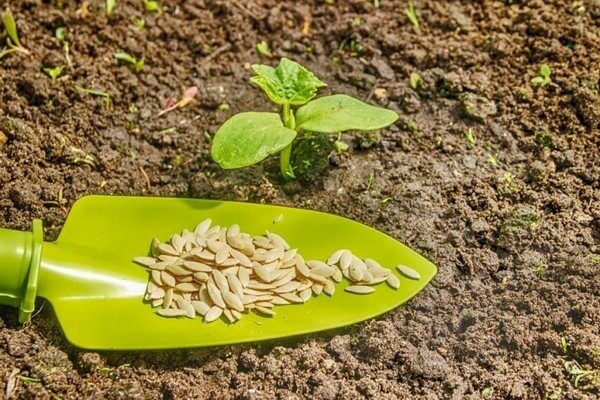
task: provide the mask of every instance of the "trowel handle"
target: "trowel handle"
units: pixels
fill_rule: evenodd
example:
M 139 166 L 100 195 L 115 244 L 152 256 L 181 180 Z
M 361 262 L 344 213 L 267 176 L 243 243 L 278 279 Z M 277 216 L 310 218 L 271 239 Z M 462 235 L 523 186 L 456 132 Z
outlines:
M 43 229 L 41 220 L 34 220 L 32 226 L 32 232 L 26 232 L 4 229 L 0 229 L 0 303 L 20 308 L 19 318 L 20 322 L 26 322 L 34 311 L 38 277 L 43 245 Z

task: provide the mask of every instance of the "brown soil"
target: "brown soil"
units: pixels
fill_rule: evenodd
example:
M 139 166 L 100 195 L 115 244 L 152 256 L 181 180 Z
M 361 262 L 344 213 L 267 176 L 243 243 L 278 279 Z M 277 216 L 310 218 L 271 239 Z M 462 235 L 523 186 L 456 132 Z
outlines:
M 81 196 L 93 193 L 197 197 L 286 204 L 340 214 L 370 225 L 406 243 L 436 263 L 440 271 L 433 283 L 410 303 L 375 320 L 342 330 L 291 340 L 204 350 L 100 354 L 77 349 L 65 342 L 50 307 L 45 307 L 25 329 L 17 323 L 15 309 L 0 307 L 0 389 L 19 399 L 131 398 L 350 399 L 360 398 L 479 399 L 591 399 L 600 397 L 600 376 L 574 381 L 562 364 L 574 360 L 585 370 L 600 370 L 600 82 L 600 1 L 414 1 L 422 27 L 417 33 L 404 15 L 405 1 L 382 1 L 378 9 L 369 1 L 273 1 L 232 2 L 217 0 L 165 1 L 163 15 L 146 13 L 139 1 L 119 1 L 113 18 L 105 19 L 102 1 L 92 1 L 92 15 L 76 14 L 76 2 L 21 1 L 11 1 L 24 46 L 33 51 L 31 56 L 12 55 L 0 60 L 0 227 L 27 230 L 33 218 L 44 218 L 47 239 L 56 239 L 71 204 Z M 276 62 L 257 55 L 255 44 L 267 40 L 276 57 L 287 56 L 304 64 L 330 85 L 324 92 L 344 92 L 398 110 L 401 121 L 379 135 L 342 137 L 351 144 L 348 154 L 331 154 L 327 168 L 315 177 L 284 185 L 278 178 L 276 161 L 241 171 L 222 171 L 211 161 L 205 132 L 212 133 L 229 116 L 244 109 L 270 110 L 266 97 L 248 83 L 251 62 Z M 179 96 L 183 87 L 199 86 L 199 102 L 157 119 L 166 98 Z M 42 68 L 66 64 L 62 45 L 54 36 L 55 28 L 66 26 L 73 65 L 53 84 Z M 113 53 L 122 50 L 147 59 L 139 76 L 114 60 Z M 544 62 L 552 68 L 551 83 L 541 88 L 529 83 Z M 77 93 L 74 84 L 109 92 L 113 108 L 106 108 L 102 98 Z M 422 77 L 416 91 L 410 87 L 409 75 L 415 71 Z M 138 31 L 133 22 L 143 16 L 146 27 Z M 469 129 L 476 141 L 466 140 Z

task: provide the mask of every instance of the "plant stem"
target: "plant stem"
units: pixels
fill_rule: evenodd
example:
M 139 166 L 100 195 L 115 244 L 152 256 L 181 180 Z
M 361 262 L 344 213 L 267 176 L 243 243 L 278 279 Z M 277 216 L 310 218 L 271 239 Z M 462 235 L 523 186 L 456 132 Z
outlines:
M 290 163 L 292 144 L 289 145 L 280 152 L 280 169 L 283 176 L 286 181 L 288 181 L 296 177 L 295 176 L 293 170 Z M 285 127 L 294 130 L 295 128 L 295 119 L 292 111 L 289 104 L 283 104 L 282 117 Z

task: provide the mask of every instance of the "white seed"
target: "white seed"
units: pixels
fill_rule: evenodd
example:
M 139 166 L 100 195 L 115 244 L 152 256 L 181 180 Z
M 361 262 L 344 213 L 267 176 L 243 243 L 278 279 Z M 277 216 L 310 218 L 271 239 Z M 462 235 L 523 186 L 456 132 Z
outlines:
M 353 285 L 354 286 L 349 286 L 345 288 L 345 291 L 356 294 L 369 294 L 374 292 L 375 290 L 374 288 L 369 286 Z
M 263 260 L 267 263 L 270 263 L 283 257 L 284 251 L 285 250 L 281 247 L 277 247 L 268 251 L 265 255 L 265 260 Z
M 164 285 L 170 286 L 173 287 L 176 285 L 176 281 L 174 277 L 172 275 L 165 271 L 162 271 L 161 274 L 161 279 Z
M 229 237 L 233 237 L 238 236 L 239 232 L 240 234 L 240 229 L 239 225 L 235 224 L 234 224 L 230 226 L 227 231 L 227 236 Z
M 163 262 L 157 262 L 149 267 L 150 269 L 155 270 L 161 271 L 165 270 L 168 265 L 170 265 L 169 263 Z
M 293 293 L 280 293 L 279 296 L 293 303 L 303 303 L 303 300 L 297 294 Z
M 186 316 L 186 312 L 184 310 L 168 308 L 169 309 L 161 309 L 156 312 L 159 315 L 163 317 L 179 317 Z
M 156 299 L 151 301 L 151 306 L 155 308 L 161 306 L 163 303 L 163 298 L 159 298 L 161 299 Z
M 329 280 L 321 275 L 311 273 L 309 276 L 309 279 L 319 283 L 324 284 Z
M 282 257 L 281 256 L 281 261 L 282 263 L 286 263 L 291 260 L 296 256 L 298 250 L 296 249 L 291 249 L 286 251 L 285 251 Z
M 233 309 L 235 309 L 239 311 L 243 311 L 244 309 L 243 303 L 241 299 L 236 295 L 234 293 L 227 291 L 223 291 L 225 292 L 221 292 L 222 297 L 226 304 L 228 306 Z
M 175 251 L 179 253 L 183 252 L 183 249 L 186 242 L 180 235 L 176 234 L 171 237 L 171 244 Z
M 214 305 L 213 304 L 213 302 L 209 294 L 208 289 L 205 284 L 204 286 L 202 286 L 198 293 L 198 295 L 199 299 L 210 306 Z
M 295 291 L 300 285 L 300 281 L 291 281 L 279 287 L 278 287 L 273 291 L 276 293 L 286 293 Z
M 235 319 L 236 321 L 241 319 L 242 317 L 242 316 L 241 312 L 234 309 L 231 309 L 230 311 L 232 315 Z
M 164 301 L 163 304 L 163 308 L 167 309 L 168 308 L 171 306 L 173 298 L 173 294 L 174 294 L 173 288 L 167 288 L 165 291 Z
M 143 266 L 148 267 L 152 266 L 152 265 L 156 264 L 156 259 L 152 257 L 135 257 L 133 261 Z
M 241 267 L 238 273 L 238 277 L 243 287 L 246 287 L 248 284 L 250 280 L 250 272 L 249 270 Z
M 266 234 L 267 236 L 276 247 L 281 247 L 285 250 L 291 249 L 290 248 L 290 247 L 286 241 L 280 236 L 276 234 L 271 232 L 267 232 Z
M 184 261 L 183 266 L 189 270 L 195 272 L 204 272 L 208 273 L 212 272 L 213 268 L 203 263 L 198 262 L 194 261 Z
M 401 264 L 400 264 L 395 268 L 401 273 L 405 276 L 411 279 L 417 280 L 421 279 L 421 277 L 419 273 L 415 270 L 411 268 Z
M 311 264 L 313 265 L 317 265 L 316 267 L 312 267 L 311 270 L 311 275 L 314 274 L 320 275 L 326 278 L 330 277 L 335 273 L 335 269 L 323 263 L 318 264 L 314 263 Z M 310 266 L 311 262 L 311 261 L 307 262 Z
M 214 270 L 211 276 L 218 289 L 222 292 L 230 290 L 229 289 L 228 281 L 221 271 L 217 270 Z
M 396 290 L 398 290 L 400 286 L 400 280 L 393 274 L 389 274 L 387 278 L 387 284 L 391 287 Z
M 343 277 L 341 270 L 337 268 L 335 268 L 334 272 L 331 276 L 331 277 L 335 282 L 340 283 Z
M 204 250 L 200 247 L 199 247 L 192 249 L 190 252 L 191 255 L 203 260 L 206 260 L 211 261 L 215 259 L 215 255 L 212 253 L 208 251 Z
M 364 279 L 363 278 L 364 274 L 363 273 L 363 269 L 361 269 L 359 265 L 355 263 L 352 263 L 349 267 L 348 272 L 350 279 L 355 282 L 359 282 Z
M 229 323 L 232 323 L 236 322 L 236 319 L 234 318 L 232 313 L 231 310 L 226 308 L 226 309 L 223 310 L 223 315 L 225 316 Z
M 338 263 L 339 262 L 342 255 L 347 250 L 343 249 L 339 250 L 338 250 L 331 255 L 328 259 L 327 262 L 327 264 L 332 265 L 334 265 Z
M 368 268 L 369 269 L 383 269 L 383 267 L 376 261 L 370 258 L 366 258 L 365 257 L 364 262 Z
M 254 236 L 253 241 L 254 245 L 267 250 L 271 249 L 275 247 L 273 243 L 267 238 L 263 236 Z
M 244 290 L 243 286 L 241 282 L 236 275 L 231 274 L 227 274 L 226 277 L 227 281 L 230 291 L 234 293 L 236 295 L 241 298 L 244 294 Z
M 265 315 L 272 316 L 276 315 L 275 311 L 274 311 L 270 308 L 257 306 L 253 309 L 256 311 L 260 312 L 260 313 Z
M 382 276 L 378 277 L 371 277 L 373 278 L 366 282 L 363 282 L 363 284 L 372 285 L 376 285 L 381 283 L 387 280 L 388 277 L 386 276 Z
M 271 290 L 276 289 L 274 285 L 268 283 L 264 283 L 251 280 L 248 284 L 245 289 L 245 292 L 247 292 L 246 288 L 258 290 Z
M 171 255 L 162 254 L 158 256 L 158 259 L 161 261 L 166 262 L 170 264 L 174 264 L 179 262 L 180 261 L 180 257 Z
M 207 246 L 210 251 L 216 254 L 217 252 L 223 248 L 227 244 L 220 242 L 219 242 L 216 240 L 207 240 Z
M 291 304 L 291 302 L 278 296 L 275 296 L 271 301 L 272 304 L 277 305 L 286 305 Z
M 205 219 L 205 220 L 198 224 L 193 233 L 197 236 L 201 236 L 205 234 L 206 234 L 209 229 L 211 224 L 212 224 L 212 220 L 210 219 Z
M 159 246 L 160 242 L 157 238 L 153 238 L 150 248 L 152 256 L 157 257 L 160 253 L 158 246 Z
M 176 303 L 179 309 L 184 311 L 187 318 L 194 318 L 196 314 L 196 312 L 190 301 L 184 300 L 180 300 Z
M 197 314 L 201 316 L 205 316 L 208 311 L 209 311 L 211 307 L 207 304 L 201 301 L 197 300 L 192 300 L 191 303 L 193 307 Z
M 342 254 L 340 258 L 340 266 L 342 270 L 345 270 L 349 268 L 352 262 L 352 255 L 350 251 L 349 250 L 345 250 Z
M 210 308 L 210 309 L 204 316 L 205 322 L 209 323 L 214 321 L 219 318 L 222 314 L 223 313 L 223 309 L 216 306 L 214 306 Z
M 239 263 L 238 260 L 237 260 L 233 258 L 227 258 L 226 260 L 219 264 L 219 267 L 229 267 L 237 265 Z
M 192 272 L 178 265 L 171 265 L 166 268 L 168 272 L 177 277 L 190 275 L 193 273 Z
M 183 282 L 185 283 L 179 283 L 174 287 L 178 290 L 182 292 L 196 292 L 200 289 L 199 288 L 198 284 L 192 283 L 187 283 Z
M 304 260 L 301 256 L 297 256 L 296 261 L 296 269 L 298 273 L 306 277 L 309 277 L 311 272 L 307 265 L 306 265 Z
M 152 270 L 151 272 L 151 276 L 158 286 L 162 286 L 163 282 L 162 284 L 161 274 L 160 271 L 156 270 Z
M 323 287 L 323 292 L 327 295 L 331 297 L 334 294 L 335 290 L 335 285 L 330 281 L 328 281 Z
M 239 251 L 235 249 L 229 249 L 230 255 L 235 259 L 243 266 L 248 268 L 252 267 L 252 262 L 246 255 Z
M 213 282 L 209 281 L 208 281 L 207 285 L 208 293 L 210 297 L 210 298 L 214 304 L 222 308 L 225 308 L 226 306 L 221 293 Z
M 158 247 L 159 251 L 163 254 L 175 256 L 179 256 L 179 252 L 174 249 L 170 244 L 165 243 L 161 243 Z
M 208 280 L 209 276 L 207 273 L 203 272 L 197 272 L 193 273 L 193 279 L 197 281 L 198 282 L 205 282 Z
M 257 276 L 263 281 L 267 282 L 271 282 L 272 280 L 270 270 L 264 266 L 263 265 L 259 265 L 254 268 L 254 271 Z
M 305 304 L 312 296 L 312 292 L 311 288 L 306 288 L 308 289 L 303 290 L 298 293 L 298 295 L 302 300 Z
M 229 250 L 227 246 L 223 246 L 221 249 L 216 252 L 215 257 L 215 262 L 218 264 L 222 264 L 229 256 Z

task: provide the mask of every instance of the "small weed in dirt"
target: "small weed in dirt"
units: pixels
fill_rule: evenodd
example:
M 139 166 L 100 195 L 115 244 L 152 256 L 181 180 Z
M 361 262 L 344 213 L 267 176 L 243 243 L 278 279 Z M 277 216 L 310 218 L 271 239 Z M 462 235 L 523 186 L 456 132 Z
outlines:
M 420 74 L 414 72 L 410 74 L 410 85 L 412 88 L 412 89 L 416 91 L 421 81 L 421 77 Z
M 155 12 L 159 14 L 163 13 L 162 12 L 162 9 L 159 4 L 158 1 L 152 0 L 144 0 L 144 4 L 146 11 L 151 12 Z
M 586 370 L 581 367 L 576 361 L 566 361 L 563 365 L 564 369 L 568 375 L 573 381 L 576 388 L 579 384 L 584 382 L 595 386 L 600 386 L 600 370 Z
M 394 111 L 373 106 L 346 95 L 332 95 L 313 100 L 318 90 L 326 85 L 311 72 L 294 61 L 282 58 L 276 68 L 265 65 L 252 65 L 255 75 L 251 81 L 264 91 L 270 100 L 281 107 L 281 114 L 262 112 L 248 112 L 235 115 L 225 122 L 215 134 L 211 150 L 212 157 L 223 169 L 232 169 L 246 167 L 260 162 L 271 155 L 280 153 L 280 171 L 286 181 L 296 177 L 290 162 L 292 144 L 300 131 L 327 134 L 337 133 L 349 130 L 370 131 L 384 128 L 395 122 L 399 116 Z M 296 111 L 291 108 L 298 105 Z
M 417 13 L 416 12 L 413 2 L 409 2 L 406 9 L 405 8 L 405 13 L 410 22 L 417 31 L 420 29 L 420 25 Z
M 337 140 L 334 143 L 334 147 L 337 152 L 341 154 L 347 152 L 348 148 L 349 150 L 349 145 L 345 142 L 341 140 L 341 134 L 338 134 Z
M 66 40 L 67 32 L 66 28 L 64 27 L 57 27 L 55 31 L 55 38 L 62 42 Z
M 198 88 L 196 86 L 192 86 L 185 89 L 182 97 L 179 101 L 175 102 L 172 98 L 167 99 L 170 100 L 165 109 L 161 110 L 158 114 L 159 117 L 178 108 L 182 108 L 193 102 L 198 92 Z
M 485 387 L 481 392 L 481 396 L 484 398 L 489 398 L 493 395 L 494 391 L 493 387 Z
M 467 130 L 463 132 L 462 136 L 463 138 L 467 143 L 467 148 L 472 150 L 475 146 L 477 141 L 474 133 L 472 129 L 473 128 L 468 128 Z
M 131 66 L 135 72 L 136 73 L 140 73 L 143 68 L 145 63 L 144 58 L 138 59 L 127 53 L 123 52 L 119 52 L 115 53 L 115 55 L 116 60 L 132 65 Z
M 532 84 L 537 86 L 544 87 L 550 83 L 551 83 L 551 77 L 550 79 L 551 71 L 550 67 L 546 64 L 542 64 L 539 71 L 539 75 L 531 79 Z
M 561 349 L 564 355 L 565 354 L 566 354 L 570 346 L 570 342 L 564 337 L 561 337 L 560 342 Z
M 25 49 L 21 44 L 19 38 L 15 20 L 10 8 L 7 7 L 2 14 L 2 22 L 6 31 L 7 35 L 6 44 L 8 48 L 5 48 L 0 51 L 0 59 L 9 54 L 19 52 L 25 54 L 30 54 L 29 50 Z
M 146 24 L 146 22 L 144 18 L 136 18 L 134 22 L 134 23 L 136 27 L 139 31 L 143 30 Z
M 272 57 L 272 53 L 267 42 L 263 41 L 260 42 L 256 44 L 256 49 L 259 54 L 269 58 Z
M 515 175 L 510 172 L 505 172 L 502 177 L 500 183 L 498 187 L 498 193 L 501 195 L 509 195 L 515 193 L 517 189 L 516 188 L 514 184 Z
M 59 66 L 57 66 L 50 68 L 51 67 L 45 68 L 44 67 L 44 72 L 51 78 L 52 82 L 55 82 L 57 78 L 62 74 L 63 68 Z
M 491 165 L 495 167 L 498 166 L 499 163 L 498 156 L 496 155 L 489 154 L 486 160 L 490 165 Z
M 99 91 L 101 90 L 91 89 L 86 88 L 76 85 L 74 85 L 75 90 L 79 92 L 80 93 L 88 94 L 89 95 L 103 97 L 105 100 L 105 106 L 108 110 L 112 105 L 112 101 L 110 96 L 107 92 Z
M 536 264 L 532 269 L 532 272 L 534 276 L 538 279 L 540 279 L 547 268 L 547 265 L 543 263 L 538 263 L 540 264 Z
M 116 0 L 106 0 L 106 16 L 109 17 L 111 16 L 116 6 Z

